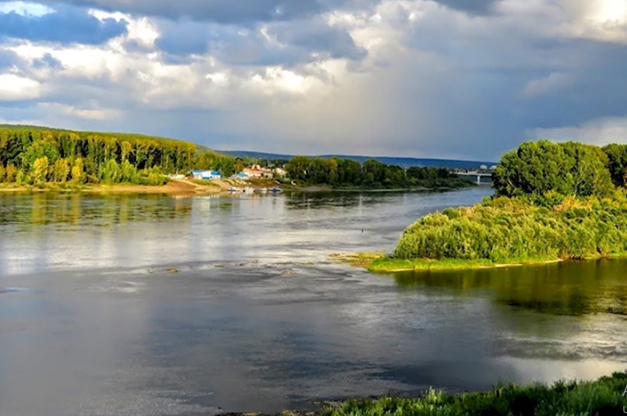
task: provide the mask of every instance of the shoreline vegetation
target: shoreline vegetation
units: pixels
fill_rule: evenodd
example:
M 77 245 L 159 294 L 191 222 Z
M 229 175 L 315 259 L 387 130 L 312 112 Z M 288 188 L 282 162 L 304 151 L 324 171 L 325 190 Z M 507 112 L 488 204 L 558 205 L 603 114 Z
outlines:
M 499 416 L 522 415 L 549 416 L 609 416 L 624 413 L 627 406 L 627 398 L 623 397 L 627 380 L 627 373 L 617 373 L 592 381 L 559 381 L 550 385 L 540 384 L 517 385 L 513 384 L 499 384 L 489 391 L 458 394 L 448 394 L 441 391 L 430 389 L 419 397 L 398 397 L 392 396 L 364 399 L 355 399 L 338 402 L 323 402 L 321 411 L 313 412 L 285 411 L 276 415 L 289 416 L 465 416 L 484 415 Z M 230 416 L 263 416 L 259 413 L 224 413 Z
M 0 183 L 0 193 L 34 193 L 45 192 L 99 194 L 158 194 L 176 196 L 212 195 L 229 193 L 229 188 L 234 187 L 257 189 L 272 187 L 276 187 L 289 192 L 314 193 L 326 192 L 339 193 L 383 193 L 406 192 L 444 192 L 459 189 L 446 187 L 434 188 L 421 187 L 405 188 L 333 188 L 326 186 L 300 186 L 281 183 L 277 181 L 256 181 L 238 182 L 226 180 L 218 180 L 205 183 L 183 179 L 169 179 L 166 183 L 159 185 L 144 185 L 128 183 L 106 184 L 82 184 L 60 183 L 46 183 L 38 185 L 28 184 Z
M 130 134 L 81 132 L 29 126 L 0 125 L 0 192 L 39 192 L 44 191 L 98 193 L 137 193 L 201 195 L 228 192 L 229 187 L 250 188 L 266 188 L 275 187 L 298 192 L 356 192 L 441 191 L 476 186 L 445 168 L 417 167 L 405 169 L 371 160 L 361 163 L 346 159 L 296 156 L 291 161 L 277 160 L 273 161 L 231 157 L 185 141 Z M 192 170 L 219 172 L 221 178 L 210 182 L 171 178 L 188 176 Z M 247 181 L 242 181 L 234 176 L 247 170 L 251 173 Z
M 575 261 L 627 257 L 627 146 L 611 145 L 603 148 L 571 142 L 558 144 L 545 141 L 523 143 L 520 148 L 505 155 L 494 173 L 495 195 L 472 207 L 452 208 L 423 217 L 404 231 L 393 253 L 386 255 L 362 253 L 351 256 L 335 256 L 338 260 L 376 272 L 464 270 L 546 264 L 568 260 Z

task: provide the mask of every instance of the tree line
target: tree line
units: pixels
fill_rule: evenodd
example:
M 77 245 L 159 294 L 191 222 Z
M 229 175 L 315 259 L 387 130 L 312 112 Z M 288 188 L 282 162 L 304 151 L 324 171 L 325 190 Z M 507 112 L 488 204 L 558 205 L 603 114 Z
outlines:
M 542 196 L 550 192 L 562 195 L 585 196 L 608 196 L 617 188 L 625 188 L 627 184 L 627 145 L 612 144 L 602 148 L 597 146 L 573 142 L 555 143 L 544 140 L 524 143 L 517 149 L 505 154 L 493 174 L 493 185 L 497 195 L 510 197 L 527 195 Z
M 412 167 L 407 170 L 398 166 L 389 165 L 373 160 L 368 160 L 362 164 L 351 159 L 329 158 L 316 158 L 301 156 L 297 156 L 286 164 L 286 170 L 290 179 L 299 183 L 309 185 L 328 185 L 332 187 L 402 188 L 421 187 L 431 188 L 442 187 L 449 187 L 453 188 L 469 186 L 473 184 L 459 177 L 446 168 L 420 167 Z
M 30 127 L 0 127 L 0 182 L 14 182 L 22 184 L 42 184 L 48 182 L 84 184 L 82 183 L 103 183 L 107 184 L 122 183 L 157 185 L 166 182 L 163 173 L 186 173 L 193 168 L 219 170 L 232 175 L 236 163 L 233 158 L 210 151 L 199 151 L 194 144 L 182 141 L 137 135 L 78 132 Z

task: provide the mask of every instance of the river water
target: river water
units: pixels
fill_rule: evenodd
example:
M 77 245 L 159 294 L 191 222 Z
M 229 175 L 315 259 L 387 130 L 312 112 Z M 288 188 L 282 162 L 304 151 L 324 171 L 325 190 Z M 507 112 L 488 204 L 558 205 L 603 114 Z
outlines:
M 273 411 L 314 408 L 314 401 L 391 393 L 413 394 L 430 387 L 456 392 L 486 389 L 500 381 L 552 381 L 564 378 L 594 378 L 627 369 L 627 261 L 605 261 L 458 273 L 374 275 L 329 261 L 329 253 L 392 250 L 403 229 L 422 215 L 451 206 L 471 205 L 491 193 L 486 187 L 455 192 L 426 194 L 325 194 L 174 199 L 160 196 L 0 195 L 0 377 L 0 414 L 14 416 L 211 415 L 224 411 Z

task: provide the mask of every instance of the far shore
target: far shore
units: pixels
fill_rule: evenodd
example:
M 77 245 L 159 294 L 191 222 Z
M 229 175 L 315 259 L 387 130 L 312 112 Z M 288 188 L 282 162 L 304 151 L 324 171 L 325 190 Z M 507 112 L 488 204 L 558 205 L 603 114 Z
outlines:
M 230 188 L 250 188 L 255 189 L 276 187 L 288 192 L 318 193 L 325 192 L 351 193 L 374 192 L 380 193 L 391 192 L 446 192 L 465 188 L 434 188 L 420 187 L 387 189 L 389 188 L 335 188 L 327 186 L 301 186 L 281 183 L 270 179 L 246 181 L 222 180 L 206 181 L 192 181 L 185 179 L 170 179 L 167 184 L 154 186 L 134 184 L 115 184 L 111 185 L 95 184 L 48 183 L 42 186 L 9 184 L 0 184 L 0 193 L 32 193 L 51 192 L 97 194 L 154 194 L 169 195 L 175 197 L 188 197 L 206 195 L 227 194 Z
M 365 269 L 371 272 L 384 274 L 389 273 L 407 272 L 411 271 L 416 272 L 431 272 L 458 271 L 484 269 L 493 269 L 530 266 L 538 266 L 559 263 L 566 261 L 592 261 L 604 259 L 614 259 L 627 257 L 627 254 L 612 255 L 606 256 L 593 256 L 582 259 L 574 260 L 554 258 L 521 260 L 513 260 L 509 262 L 496 263 L 488 260 L 468 260 L 446 259 L 441 260 L 423 259 L 413 259 L 409 260 L 395 259 L 386 254 L 378 253 L 355 253 L 351 254 L 333 254 L 329 257 L 334 261 L 351 265 L 351 266 Z

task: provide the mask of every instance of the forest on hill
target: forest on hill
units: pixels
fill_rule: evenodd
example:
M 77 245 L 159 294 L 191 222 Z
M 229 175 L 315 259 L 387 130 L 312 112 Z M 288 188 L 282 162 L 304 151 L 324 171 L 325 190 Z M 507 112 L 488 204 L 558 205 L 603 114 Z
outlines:
M 285 165 L 290 180 L 302 185 L 323 185 L 335 188 L 410 188 L 414 187 L 435 188 L 458 188 L 473 185 L 445 168 L 425 167 L 413 167 L 408 169 L 371 160 L 361 163 L 351 159 L 295 157 L 288 163 L 284 160 L 263 160 L 246 157 L 238 158 L 221 154 L 189 142 L 141 135 L 113 133 L 82 132 L 31 126 L 16 126 L 0 125 L 0 183 L 41 186 L 48 183 L 65 184 L 120 184 L 161 185 L 167 181 L 166 174 L 187 173 L 192 169 L 217 170 L 225 177 L 241 172 L 244 168 L 259 164 L 273 167 Z
M 475 170 L 480 169 L 482 165 L 490 167 L 496 164 L 495 162 L 466 160 L 448 159 L 421 158 L 401 157 L 379 156 L 336 155 L 320 155 L 318 156 L 306 156 L 310 158 L 325 159 L 346 159 L 355 161 L 362 164 L 369 160 L 375 160 L 381 163 L 392 166 L 398 166 L 403 168 L 418 167 L 424 167 L 441 168 L 465 170 Z M 293 155 L 248 151 L 220 151 L 218 152 L 238 158 L 246 158 L 255 159 L 261 161 L 283 160 L 287 162 L 298 156 Z
M 199 151 L 196 145 L 188 142 L 140 135 L 109 133 L 79 132 L 30 126 L 0 126 L 0 182 L 40 185 L 48 182 L 84 184 L 104 183 L 108 184 L 123 183 L 153 185 L 163 184 L 166 180 L 162 173 L 186 172 L 193 168 L 210 169 L 219 169 L 230 175 L 234 171 L 236 162 L 234 158 L 207 150 Z

